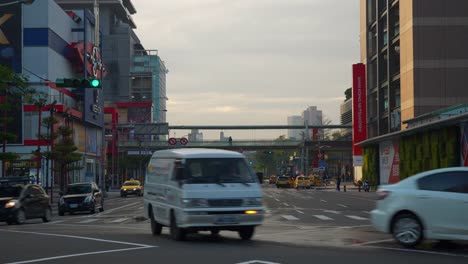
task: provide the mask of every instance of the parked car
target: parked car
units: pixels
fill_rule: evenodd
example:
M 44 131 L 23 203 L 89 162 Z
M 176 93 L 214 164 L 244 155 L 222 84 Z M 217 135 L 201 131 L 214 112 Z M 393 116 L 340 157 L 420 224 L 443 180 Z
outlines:
M 376 209 L 371 212 L 372 225 L 379 231 L 391 233 L 397 242 L 406 247 L 413 247 L 419 244 L 423 239 L 446 240 L 468 240 L 468 167 L 455 167 L 434 170 L 423 172 L 410 177 L 396 184 L 382 186 L 378 188 L 379 199 L 376 205 Z
M 143 194 L 143 187 L 140 181 L 131 179 L 132 180 L 125 181 L 122 186 L 120 190 L 120 196 L 122 197 L 126 197 L 126 196 L 131 194 L 139 196 L 142 196 Z
M 6 184 L 4 183 L 0 185 L 0 222 L 5 222 L 10 225 L 14 223 L 23 224 L 27 219 L 42 218 L 43 222 L 49 222 L 52 217 L 52 210 L 49 202 L 50 198 L 39 184 L 28 184 L 24 185 L 20 184 Z
M 101 191 L 98 187 L 96 183 L 92 182 L 88 182 L 84 183 L 77 183 L 68 185 L 65 193 L 60 193 L 61 197 L 58 204 L 58 212 L 61 217 L 66 213 L 70 213 L 71 214 L 77 212 L 89 211 L 91 213 L 95 213 L 98 208 L 100 212 L 104 211 L 104 199 Z

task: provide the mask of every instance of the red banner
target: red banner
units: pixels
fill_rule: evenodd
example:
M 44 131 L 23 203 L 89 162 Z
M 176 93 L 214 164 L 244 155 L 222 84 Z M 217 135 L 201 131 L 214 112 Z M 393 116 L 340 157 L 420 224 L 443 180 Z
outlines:
M 362 147 L 354 145 L 366 139 L 367 139 L 366 95 L 366 76 L 365 65 L 361 63 L 353 64 L 352 68 L 353 76 L 352 98 L 353 106 L 352 112 L 353 140 L 353 162 L 355 166 L 362 166 Z

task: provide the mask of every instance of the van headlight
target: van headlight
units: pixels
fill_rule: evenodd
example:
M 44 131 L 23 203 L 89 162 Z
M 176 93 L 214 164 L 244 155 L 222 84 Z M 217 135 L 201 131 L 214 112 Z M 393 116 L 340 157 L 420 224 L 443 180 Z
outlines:
M 243 199 L 243 206 L 261 206 L 262 204 L 262 198 L 247 198 Z
M 84 199 L 84 203 L 91 203 L 93 198 L 92 196 L 88 196 Z
M 194 207 L 196 208 L 209 207 L 207 199 L 193 198 L 195 199 L 182 199 L 181 201 L 185 208 L 186 207 Z
M 5 208 L 12 208 L 16 206 L 17 202 L 18 201 L 13 200 L 11 201 L 10 201 L 5 204 Z

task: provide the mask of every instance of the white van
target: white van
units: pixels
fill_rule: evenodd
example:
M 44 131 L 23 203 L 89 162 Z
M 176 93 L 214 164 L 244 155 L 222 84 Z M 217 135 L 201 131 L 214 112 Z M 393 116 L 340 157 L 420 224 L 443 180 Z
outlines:
M 264 209 L 262 205 L 262 191 L 255 173 L 250 167 L 244 155 L 236 152 L 212 149 L 172 149 L 154 152 L 148 166 L 145 182 L 144 195 L 144 212 L 151 222 L 151 228 L 153 235 L 160 235 L 163 226 L 169 226 L 171 237 L 176 240 L 184 240 L 187 233 L 201 231 L 210 231 L 215 235 L 221 230 L 237 231 L 242 239 L 249 240 L 253 235 L 256 226 L 262 224 L 264 213 Z

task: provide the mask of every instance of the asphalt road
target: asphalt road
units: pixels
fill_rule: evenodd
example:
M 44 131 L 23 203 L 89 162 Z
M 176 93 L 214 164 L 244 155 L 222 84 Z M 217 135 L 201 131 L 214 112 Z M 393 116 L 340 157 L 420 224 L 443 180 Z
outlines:
M 161 237 L 151 237 L 148 219 L 143 218 L 143 201 L 141 197 L 113 198 L 106 200 L 106 211 L 92 215 L 84 214 L 66 215 L 62 217 L 55 216 L 53 221 L 45 224 L 38 220 L 29 220 L 27 224 L 20 226 L 7 226 L 0 222 L 0 263 L 102 263 L 106 262 L 119 263 L 202 263 L 207 264 L 230 263 L 234 264 L 275 263 L 312 263 L 316 262 L 339 263 L 347 262 L 372 263 L 468 263 L 468 249 L 465 244 L 440 245 L 430 242 L 415 250 L 402 249 L 393 242 L 390 236 L 373 231 L 370 225 L 368 212 L 373 208 L 375 194 L 354 192 L 340 193 L 324 190 L 309 190 L 277 189 L 270 186 L 264 186 L 265 204 L 268 212 L 264 224 L 258 228 L 253 241 L 241 241 L 234 232 L 221 232 L 220 236 L 213 236 L 208 232 L 202 232 L 190 236 L 187 242 L 175 242 L 169 238 L 168 229 L 164 228 Z

